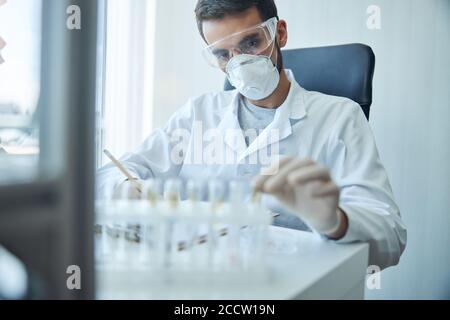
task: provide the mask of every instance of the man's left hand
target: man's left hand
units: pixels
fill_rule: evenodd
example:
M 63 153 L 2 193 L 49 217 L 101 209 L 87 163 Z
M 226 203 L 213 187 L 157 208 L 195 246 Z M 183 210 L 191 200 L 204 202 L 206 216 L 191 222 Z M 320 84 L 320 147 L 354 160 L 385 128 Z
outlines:
M 286 206 L 295 213 L 305 222 L 316 231 L 331 238 L 338 239 L 343 237 L 347 230 L 348 221 L 344 212 L 338 208 L 340 190 L 332 179 L 328 169 L 319 165 L 310 159 L 299 159 L 291 157 L 285 157 L 268 169 L 269 172 L 275 172 L 274 174 L 266 175 L 262 175 L 256 179 L 254 186 L 255 190 L 274 195 Z

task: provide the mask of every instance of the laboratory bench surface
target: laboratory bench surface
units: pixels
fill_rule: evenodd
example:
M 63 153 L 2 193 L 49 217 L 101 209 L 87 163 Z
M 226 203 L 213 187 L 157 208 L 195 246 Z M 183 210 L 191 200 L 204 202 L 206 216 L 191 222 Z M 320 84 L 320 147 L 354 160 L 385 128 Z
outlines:
M 97 270 L 97 299 L 151 299 L 162 300 L 166 299 L 181 300 L 249 300 L 312 299 L 364 299 L 365 282 L 368 259 L 368 244 L 363 243 L 347 244 L 338 244 L 320 239 L 316 234 L 300 231 L 271 226 L 268 233 L 270 245 L 266 257 L 269 268 L 267 272 L 258 273 L 253 271 L 246 274 L 240 272 L 234 279 L 232 276 L 223 281 L 215 274 L 217 281 L 205 278 L 202 274 L 194 275 L 189 273 L 189 279 L 173 281 L 172 277 L 165 278 L 161 277 L 157 282 L 150 271 L 122 270 Z M 182 279 L 184 275 L 177 273 L 178 279 Z

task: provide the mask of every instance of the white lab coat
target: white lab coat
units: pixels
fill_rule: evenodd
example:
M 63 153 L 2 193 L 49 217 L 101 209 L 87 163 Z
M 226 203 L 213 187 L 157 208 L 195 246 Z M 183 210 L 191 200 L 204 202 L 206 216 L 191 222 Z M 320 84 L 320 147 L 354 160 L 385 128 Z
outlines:
M 280 155 L 289 155 L 301 158 L 308 157 L 329 168 L 332 178 L 340 188 L 340 208 L 348 215 L 349 227 L 345 237 L 335 242 L 346 243 L 361 241 L 368 242 L 370 246 L 369 265 L 378 265 L 381 269 L 397 264 L 406 244 L 407 234 L 392 193 L 386 172 L 380 160 L 372 131 L 359 105 L 348 99 L 305 90 L 294 79 L 292 73 L 288 69 L 287 74 L 292 83 L 288 98 L 276 111 L 275 119 L 263 133 L 247 148 L 242 137 L 224 138 L 222 142 L 224 149 L 236 155 L 236 159 L 245 160 L 234 164 L 215 164 L 203 165 L 174 162 L 171 156 L 178 139 L 174 142 L 173 133 L 180 129 L 192 130 L 195 123 L 201 123 L 205 130 L 213 128 L 221 131 L 240 128 L 237 116 L 240 96 L 237 91 L 211 93 L 190 99 L 169 121 L 164 128 L 155 130 L 137 150 L 123 156 L 120 160 L 128 170 L 138 178 L 144 180 L 155 176 L 164 178 L 174 176 L 178 176 L 186 179 L 217 178 L 228 180 L 243 177 L 253 177 L 259 173 L 260 167 L 245 163 L 246 158 L 271 143 L 277 144 Z M 124 181 L 123 175 L 110 163 L 97 172 L 97 191 L 100 196 L 106 192 L 106 188 Z M 307 229 L 298 219 L 284 212 L 277 224 L 298 229 Z M 181 157 L 186 159 L 194 153 L 192 147 L 197 138 L 191 136 L 183 144 L 184 148 Z M 270 199 L 265 202 L 275 211 L 282 212 L 278 203 Z M 279 135 L 271 138 L 271 129 L 278 129 Z

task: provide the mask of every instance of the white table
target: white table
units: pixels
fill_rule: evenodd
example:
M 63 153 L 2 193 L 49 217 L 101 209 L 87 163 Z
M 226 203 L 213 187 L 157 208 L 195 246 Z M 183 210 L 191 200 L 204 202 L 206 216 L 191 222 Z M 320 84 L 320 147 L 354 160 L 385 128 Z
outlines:
M 202 281 L 202 275 L 192 276 L 185 283 L 174 283 L 167 279 L 161 279 L 160 283 L 155 283 L 148 271 L 137 272 L 124 270 L 111 272 L 97 271 L 97 298 L 102 299 L 185 299 L 218 300 L 307 299 L 363 299 L 367 264 L 368 260 L 368 245 L 363 243 L 345 245 L 324 241 L 317 236 L 311 233 L 276 227 L 270 227 L 269 234 L 271 247 L 267 255 L 267 261 L 270 268 L 270 280 L 258 281 L 258 276 L 244 275 L 236 277 L 236 281 L 216 283 L 212 281 Z

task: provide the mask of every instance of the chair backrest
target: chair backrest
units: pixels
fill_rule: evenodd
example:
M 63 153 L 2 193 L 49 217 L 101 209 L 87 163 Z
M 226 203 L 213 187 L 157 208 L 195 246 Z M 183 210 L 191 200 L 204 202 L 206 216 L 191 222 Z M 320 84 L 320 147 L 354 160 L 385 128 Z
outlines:
M 298 83 L 307 90 L 320 92 L 325 94 L 346 97 L 358 103 L 361 107 L 367 119 L 369 119 L 370 109 L 372 102 L 372 85 L 375 66 L 375 56 L 372 50 L 369 46 L 362 44 L 347 44 L 343 45 L 287 50 L 283 51 L 284 65 L 286 69 L 291 69 Z M 234 89 L 226 79 L 224 89 L 229 90 Z

